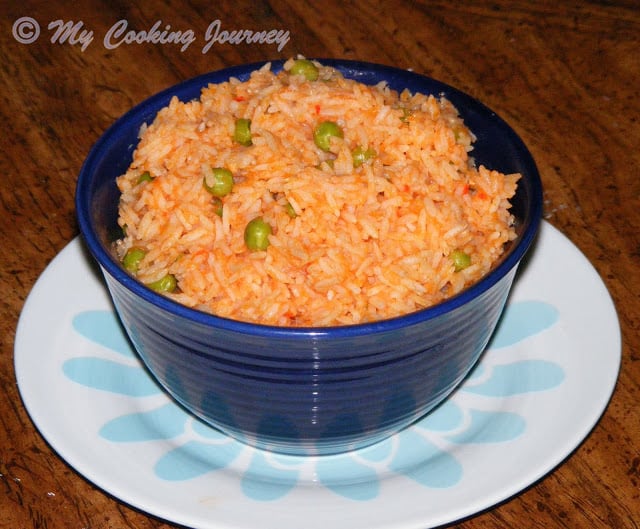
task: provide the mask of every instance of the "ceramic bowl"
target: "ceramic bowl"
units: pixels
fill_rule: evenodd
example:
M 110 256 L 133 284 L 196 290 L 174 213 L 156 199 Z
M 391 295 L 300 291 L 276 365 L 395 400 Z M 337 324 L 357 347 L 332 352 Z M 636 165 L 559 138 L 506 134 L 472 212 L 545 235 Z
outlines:
M 506 173 L 517 172 L 523 174 L 511 209 L 517 219 L 518 236 L 498 265 L 479 282 L 448 300 L 430 308 L 388 320 L 344 327 L 286 328 L 253 324 L 217 317 L 181 305 L 145 287 L 125 272 L 110 251 L 111 235 L 116 228 L 118 197 L 115 178 L 126 171 L 137 143 L 139 129 L 175 96 L 185 101 L 199 97 L 203 85 L 227 81 L 231 76 L 244 79 L 261 64 L 250 64 L 217 71 L 183 82 L 146 100 L 121 117 L 93 146 L 80 172 L 75 195 L 80 231 L 91 253 L 100 265 L 119 317 L 140 357 L 165 390 L 191 413 L 230 436 L 261 449 L 297 455 L 325 455 L 361 448 L 385 439 L 416 421 L 446 399 L 471 370 L 486 346 L 502 312 L 518 266 L 538 232 L 542 205 L 542 191 L 539 175 L 532 156 L 516 133 L 494 112 L 470 96 L 440 82 L 409 71 L 369 63 L 321 59 L 323 64 L 337 68 L 347 77 L 371 84 L 384 80 L 394 89 L 444 95 L 454 104 L 477 139 L 473 153 L 475 160 Z M 272 69 L 280 70 L 283 62 L 273 61 Z

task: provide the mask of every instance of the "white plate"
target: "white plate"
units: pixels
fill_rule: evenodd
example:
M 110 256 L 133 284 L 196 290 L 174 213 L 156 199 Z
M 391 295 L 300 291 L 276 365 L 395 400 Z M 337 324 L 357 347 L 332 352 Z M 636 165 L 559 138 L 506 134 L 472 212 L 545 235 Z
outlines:
M 603 412 L 614 388 L 620 364 L 621 340 L 616 312 L 607 290 L 591 265 L 569 240 L 545 222 L 528 260 L 522 265 L 498 331 L 472 375 L 444 405 L 423 420 L 389 440 L 362 451 L 324 458 L 303 458 L 276 456 L 241 445 L 196 421 L 174 404 L 144 371 L 119 328 L 104 284 L 78 238 L 73 241 L 48 266 L 29 295 L 19 322 L 15 344 L 16 375 L 25 406 L 45 439 L 78 472 L 120 500 L 163 519 L 195 528 L 334 529 L 422 529 L 447 523 L 476 513 L 514 495 L 553 469 L 586 437 Z

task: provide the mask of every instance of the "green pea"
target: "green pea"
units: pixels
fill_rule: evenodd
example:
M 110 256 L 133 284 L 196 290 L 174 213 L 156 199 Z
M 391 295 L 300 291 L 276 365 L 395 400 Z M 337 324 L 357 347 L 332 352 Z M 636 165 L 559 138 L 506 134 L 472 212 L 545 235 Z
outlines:
M 288 202 L 284 205 L 285 211 L 290 218 L 296 218 L 297 214 L 291 203 Z
M 402 108 L 402 115 L 399 119 L 404 123 L 409 123 L 409 122 L 412 115 L 412 111 L 406 108 Z
M 208 192 L 217 197 L 222 197 L 228 195 L 232 190 L 234 184 L 234 180 L 232 172 L 229 169 L 221 167 L 216 167 L 214 168 L 210 168 L 206 170 L 203 179 L 203 186 Z
M 128 271 L 132 273 L 137 273 L 139 269 L 140 263 L 145 256 L 147 252 L 143 249 L 138 247 L 131 247 L 126 253 L 122 261 L 124 268 Z
M 177 280 L 172 274 L 168 274 L 163 277 L 153 282 L 147 284 L 148 287 L 157 292 L 164 293 L 171 293 L 176 289 L 177 285 Z
M 450 256 L 453 262 L 455 271 L 458 272 L 470 266 L 471 262 L 471 258 L 468 254 L 461 250 L 454 250 Z
M 295 75 L 302 75 L 309 81 L 313 81 L 317 80 L 319 75 L 319 71 L 315 64 L 311 61 L 306 59 L 297 59 L 293 64 L 290 70 L 290 74 Z
M 141 184 L 143 182 L 149 182 L 153 180 L 153 178 L 150 173 L 149 171 L 144 171 L 139 177 L 137 181 L 137 184 Z
M 220 217 L 222 217 L 223 213 L 223 203 L 220 197 L 215 196 L 213 197 L 212 198 L 212 206 L 213 204 L 215 214 L 219 216 Z
M 353 165 L 356 168 L 360 166 L 374 158 L 377 154 L 375 150 L 371 148 L 365 149 L 359 145 L 352 153 Z
M 252 145 L 251 120 L 246 118 L 240 118 L 235 121 L 234 137 L 234 141 L 244 146 L 248 146 Z
M 247 247 L 251 250 L 266 250 L 269 245 L 269 236 L 272 232 L 271 226 L 261 217 L 256 217 L 247 224 L 244 233 L 244 240 Z
M 330 151 L 331 143 L 331 138 L 343 138 L 343 132 L 340 126 L 336 123 L 332 121 L 323 121 L 315 129 L 313 135 L 315 144 L 321 149 L 326 152 Z

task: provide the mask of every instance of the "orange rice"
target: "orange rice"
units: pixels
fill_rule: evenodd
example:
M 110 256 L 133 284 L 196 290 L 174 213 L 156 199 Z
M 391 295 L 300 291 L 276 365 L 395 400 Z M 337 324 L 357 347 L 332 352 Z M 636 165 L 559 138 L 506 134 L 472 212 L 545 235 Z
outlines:
M 342 77 L 337 71 L 317 64 L 321 75 L 315 82 L 289 73 L 293 58 L 276 75 L 267 64 L 244 82 L 235 79 L 203 88 L 200 99 L 184 103 L 174 98 L 141 133 L 129 170 L 116 181 L 121 192 L 119 222 L 127 235 L 116 245 L 121 258 L 130 247 L 140 247 L 146 252 L 136 276 L 146 284 L 172 273 L 178 288 L 168 296 L 183 304 L 227 318 L 280 326 L 321 326 L 354 324 L 402 315 L 438 303 L 486 275 L 503 252 L 504 244 L 515 238 L 509 199 L 514 195 L 519 174 L 508 175 L 475 165 L 469 154 L 474 137 L 445 98 L 393 91 L 384 83 L 372 87 Z M 226 167 L 234 174 L 234 189 L 217 203 L 203 186 L 203 172 L 212 167 Z M 273 228 L 267 250 L 249 250 L 243 238 L 246 224 L 259 215 Z M 340 124 L 344 138 L 335 138 L 328 153 L 314 145 L 313 130 L 319 122 L 329 120 Z M 252 144 L 245 147 L 232 140 L 236 118 L 251 119 Z M 359 147 L 376 151 L 372 158 L 354 169 L 352 152 Z M 466 252 L 472 264 L 457 272 L 450 254 L 456 250 Z M 138 182 L 142 173 L 149 172 L 154 180 Z

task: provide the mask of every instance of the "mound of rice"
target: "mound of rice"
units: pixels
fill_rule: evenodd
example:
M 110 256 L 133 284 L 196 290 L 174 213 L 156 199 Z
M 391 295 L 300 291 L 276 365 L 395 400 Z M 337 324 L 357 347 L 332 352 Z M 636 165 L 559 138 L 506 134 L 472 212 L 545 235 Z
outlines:
M 267 64 L 244 82 L 235 79 L 203 88 L 200 99 L 184 103 L 174 98 L 142 132 L 129 170 L 116 181 L 121 192 L 119 220 L 126 236 L 116 244 L 120 258 L 133 246 L 146 252 L 135 275 L 146 284 L 171 274 L 177 281 L 177 289 L 166 294 L 180 303 L 227 318 L 280 326 L 314 326 L 345 325 L 389 318 L 425 308 L 455 294 L 486 274 L 503 252 L 504 244 L 515 238 L 509 199 L 514 195 L 519 174 L 506 175 L 475 164 L 469 154 L 474 138 L 448 100 L 429 95 L 394 92 L 384 84 L 369 86 L 342 77 L 339 72 L 319 64 L 319 79 L 312 81 L 289 72 L 293 58 L 276 75 Z M 225 167 L 233 173 L 234 183 L 231 193 L 217 200 L 203 186 L 203 174 L 212 167 Z M 259 216 L 273 229 L 266 250 L 249 250 L 243 237 L 246 224 Z M 315 146 L 312 132 L 321 121 L 335 121 L 343 130 L 343 138 L 334 138 L 328 153 Z M 249 118 L 253 143 L 247 147 L 234 141 L 234 126 L 237 118 Z M 372 157 L 354 168 L 353 153 L 358 148 L 369 149 Z M 456 270 L 452 252 L 462 252 L 471 259 L 463 270 Z M 152 179 L 139 178 L 147 171 Z

